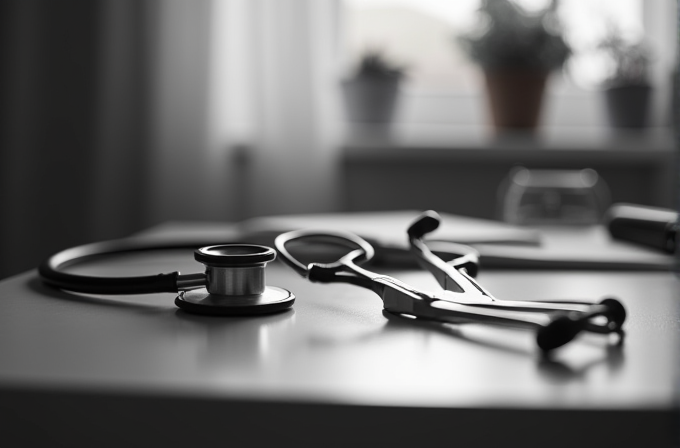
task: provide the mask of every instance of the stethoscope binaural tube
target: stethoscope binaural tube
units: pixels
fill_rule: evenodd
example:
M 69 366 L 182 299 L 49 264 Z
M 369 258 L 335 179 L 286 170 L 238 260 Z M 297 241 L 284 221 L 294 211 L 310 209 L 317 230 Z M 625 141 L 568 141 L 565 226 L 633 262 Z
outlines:
M 196 248 L 196 244 L 148 244 L 130 240 L 114 240 L 66 249 L 46 259 L 38 268 L 39 273 L 45 283 L 64 290 L 89 294 L 121 295 L 126 294 L 181 293 L 174 302 L 177 306 L 189 312 L 202 314 L 235 315 L 261 314 L 282 311 L 292 306 L 295 296 L 287 290 L 265 286 L 265 265 L 276 258 L 276 252 L 269 247 L 249 244 L 226 244 L 203 247 L 195 250 L 194 258 L 205 265 L 205 272 L 183 275 L 176 271 L 148 276 L 122 277 L 107 277 L 87 276 L 65 272 L 63 269 L 80 262 L 100 256 L 160 249 Z

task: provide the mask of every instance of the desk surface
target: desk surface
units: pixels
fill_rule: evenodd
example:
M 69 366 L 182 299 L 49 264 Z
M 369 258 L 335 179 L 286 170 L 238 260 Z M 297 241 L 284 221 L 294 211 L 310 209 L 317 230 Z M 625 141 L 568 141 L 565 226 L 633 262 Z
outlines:
M 629 310 L 625 343 L 621 347 L 601 336 L 584 337 L 557 352 L 549 362 L 538 355 L 531 333 L 470 325 L 462 327 L 421 324 L 382 315 L 381 301 L 370 292 L 347 285 L 311 285 L 277 262 L 268 266 L 267 283 L 289 289 L 298 296 L 293 311 L 251 319 L 190 316 L 174 307 L 172 294 L 111 297 L 74 295 L 43 286 L 34 271 L 0 282 L 0 417 L 23 438 L 27 428 L 39 428 L 36 436 L 86 445 L 100 434 L 118 434 L 110 440 L 127 443 L 125 427 L 140 441 L 162 441 L 169 446 L 200 440 L 196 432 L 166 431 L 175 424 L 182 428 L 198 425 L 204 445 L 225 431 L 242 446 L 270 441 L 314 445 L 324 436 L 326 445 L 359 444 L 373 440 L 398 446 L 453 437 L 469 446 L 485 446 L 503 441 L 523 442 L 523 446 L 544 446 L 545 438 L 560 430 L 560 440 L 552 441 L 551 446 L 567 446 L 580 440 L 617 442 L 619 446 L 671 446 L 675 439 L 680 316 L 676 294 L 678 280 L 669 272 L 491 271 L 481 273 L 480 282 L 500 299 L 595 299 L 611 295 L 620 298 Z M 117 275 L 198 270 L 189 251 L 159 251 L 92 262 L 77 268 L 79 272 Z M 392 274 L 415 286 L 437 288 L 435 282 L 425 273 L 405 271 Z M 90 420 L 91 434 L 76 424 Z M 495 431 L 486 429 L 491 417 Z

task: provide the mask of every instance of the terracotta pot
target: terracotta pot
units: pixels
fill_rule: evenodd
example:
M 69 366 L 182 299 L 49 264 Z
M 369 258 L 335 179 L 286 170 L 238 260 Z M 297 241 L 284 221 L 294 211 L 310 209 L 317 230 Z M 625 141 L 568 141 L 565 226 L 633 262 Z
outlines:
M 498 130 L 508 129 L 513 130 L 533 130 L 537 128 L 539 121 L 545 88 L 549 72 L 537 70 L 509 69 L 485 71 L 486 88 L 493 126 Z

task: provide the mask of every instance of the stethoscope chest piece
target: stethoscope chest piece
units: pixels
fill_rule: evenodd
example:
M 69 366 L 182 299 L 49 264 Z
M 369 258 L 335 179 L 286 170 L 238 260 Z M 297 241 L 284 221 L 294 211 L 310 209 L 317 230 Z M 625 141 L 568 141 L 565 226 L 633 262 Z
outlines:
M 194 253 L 194 258 L 205 265 L 205 288 L 195 289 L 181 292 L 175 300 L 175 304 L 186 312 L 205 315 L 237 316 L 275 313 L 286 310 L 293 305 L 295 297 L 291 292 L 282 288 L 265 286 L 265 265 L 276 258 L 276 252 L 271 248 L 264 246 L 240 244 L 229 244 L 199 248 Z

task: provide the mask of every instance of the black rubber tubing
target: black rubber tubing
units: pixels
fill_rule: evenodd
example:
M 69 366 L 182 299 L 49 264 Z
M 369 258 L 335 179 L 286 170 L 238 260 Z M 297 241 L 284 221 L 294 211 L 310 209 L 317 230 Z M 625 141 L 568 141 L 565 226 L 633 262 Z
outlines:
M 144 294 L 170 292 L 177 292 L 177 280 L 179 272 L 174 272 L 147 276 L 125 277 L 105 277 L 87 276 L 63 272 L 62 269 L 88 259 L 100 256 L 149 250 L 196 248 L 202 245 L 196 241 L 188 242 L 159 242 L 150 244 L 133 239 L 122 239 L 89 244 L 66 249 L 51 256 L 40 264 L 38 271 L 43 281 L 52 286 L 69 291 L 94 294 L 120 295 L 129 294 Z

